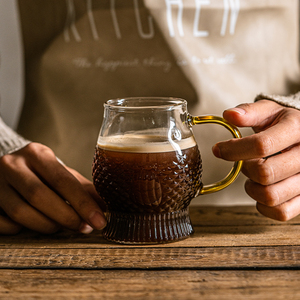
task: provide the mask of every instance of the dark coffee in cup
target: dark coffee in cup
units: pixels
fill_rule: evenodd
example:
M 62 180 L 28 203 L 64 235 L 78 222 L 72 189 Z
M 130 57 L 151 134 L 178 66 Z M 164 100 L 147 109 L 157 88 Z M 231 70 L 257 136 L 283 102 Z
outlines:
M 135 232 L 129 239 L 130 243 L 135 242 L 151 243 L 153 237 L 157 243 L 157 235 L 161 234 L 161 241 L 171 240 L 172 234 L 177 240 L 183 232 L 185 236 L 187 231 L 192 232 L 192 228 L 188 214 L 187 208 L 193 198 L 197 196 L 203 185 L 201 180 L 202 164 L 199 150 L 193 137 L 172 143 L 160 141 L 159 137 L 129 137 L 122 136 L 110 139 L 109 143 L 97 143 L 93 166 L 93 178 L 94 184 L 99 194 L 107 204 L 109 213 L 115 215 L 119 215 L 118 222 L 107 227 L 104 232 L 105 237 L 109 239 L 110 231 L 118 232 L 121 237 L 125 228 L 143 227 L 144 237 L 137 237 Z M 164 230 L 168 231 L 167 235 L 162 234 Z

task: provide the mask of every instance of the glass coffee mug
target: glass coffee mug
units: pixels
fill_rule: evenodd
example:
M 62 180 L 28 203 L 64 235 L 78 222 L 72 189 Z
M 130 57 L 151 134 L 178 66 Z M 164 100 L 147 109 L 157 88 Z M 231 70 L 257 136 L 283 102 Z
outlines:
M 188 114 L 186 100 L 174 98 L 155 98 L 143 97 L 109 100 L 104 105 L 104 117 L 95 152 L 93 164 L 93 181 L 97 191 L 107 205 L 107 225 L 103 232 L 103 236 L 110 241 L 126 244 L 146 244 L 161 243 L 179 240 L 190 236 L 193 232 L 188 208 L 192 199 L 201 194 L 216 192 L 230 185 L 240 172 L 242 161 L 235 162 L 229 174 L 221 181 L 208 185 L 203 186 L 202 179 L 202 163 L 200 153 L 191 128 L 194 124 L 213 123 L 221 125 L 228 129 L 235 138 L 240 138 L 241 134 L 236 127 L 228 123 L 225 119 L 214 116 L 198 116 L 194 117 Z

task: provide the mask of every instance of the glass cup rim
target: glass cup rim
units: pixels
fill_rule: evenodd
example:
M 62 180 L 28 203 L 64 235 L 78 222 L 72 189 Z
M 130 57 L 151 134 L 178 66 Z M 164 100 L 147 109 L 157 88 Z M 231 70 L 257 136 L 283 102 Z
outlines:
M 148 109 L 170 109 L 182 106 L 182 105 L 186 106 L 187 102 L 185 99 L 173 97 L 148 97 L 142 96 L 144 97 L 128 97 L 112 99 L 108 100 L 104 103 L 104 107 L 106 108 L 131 110 L 141 109 L 139 110 Z

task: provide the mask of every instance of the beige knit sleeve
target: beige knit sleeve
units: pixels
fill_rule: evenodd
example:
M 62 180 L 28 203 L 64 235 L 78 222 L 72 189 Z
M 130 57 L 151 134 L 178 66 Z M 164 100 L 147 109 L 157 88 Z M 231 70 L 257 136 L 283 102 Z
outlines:
M 0 157 L 4 155 L 18 150 L 24 147 L 28 144 L 30 143 L 30 142 L 19 135 L 4 123 L 0 116 Z
M 265 99 L 274 101 L 284 106 L 295 108 L 299 110 L 300 110 L 300 92 L 296 93 L 297 94 L 287 96 L 273 95 L 259 94 L 255 99 L 255 101 L 257 101 Z

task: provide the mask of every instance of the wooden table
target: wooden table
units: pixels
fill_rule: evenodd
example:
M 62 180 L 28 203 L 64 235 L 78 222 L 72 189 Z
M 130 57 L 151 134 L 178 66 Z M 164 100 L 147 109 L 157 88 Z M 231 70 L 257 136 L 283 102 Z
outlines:
M 100 232 L 84 235 L 66 231 L 50 236 L 46 236 L 31 232 L 24 232 L 12 237 L 0 237 L 0 299 L 172 299 L 289 299 L 300 299 L 300 216 L 287 223 L 276 222 L 261 216 L 254 207 L 191 207 L 191 215 L 195 230 L 195 235 L 183 241 L 163 245 L 141 246 L 126 246 L 111 243 L 104 240 Z

